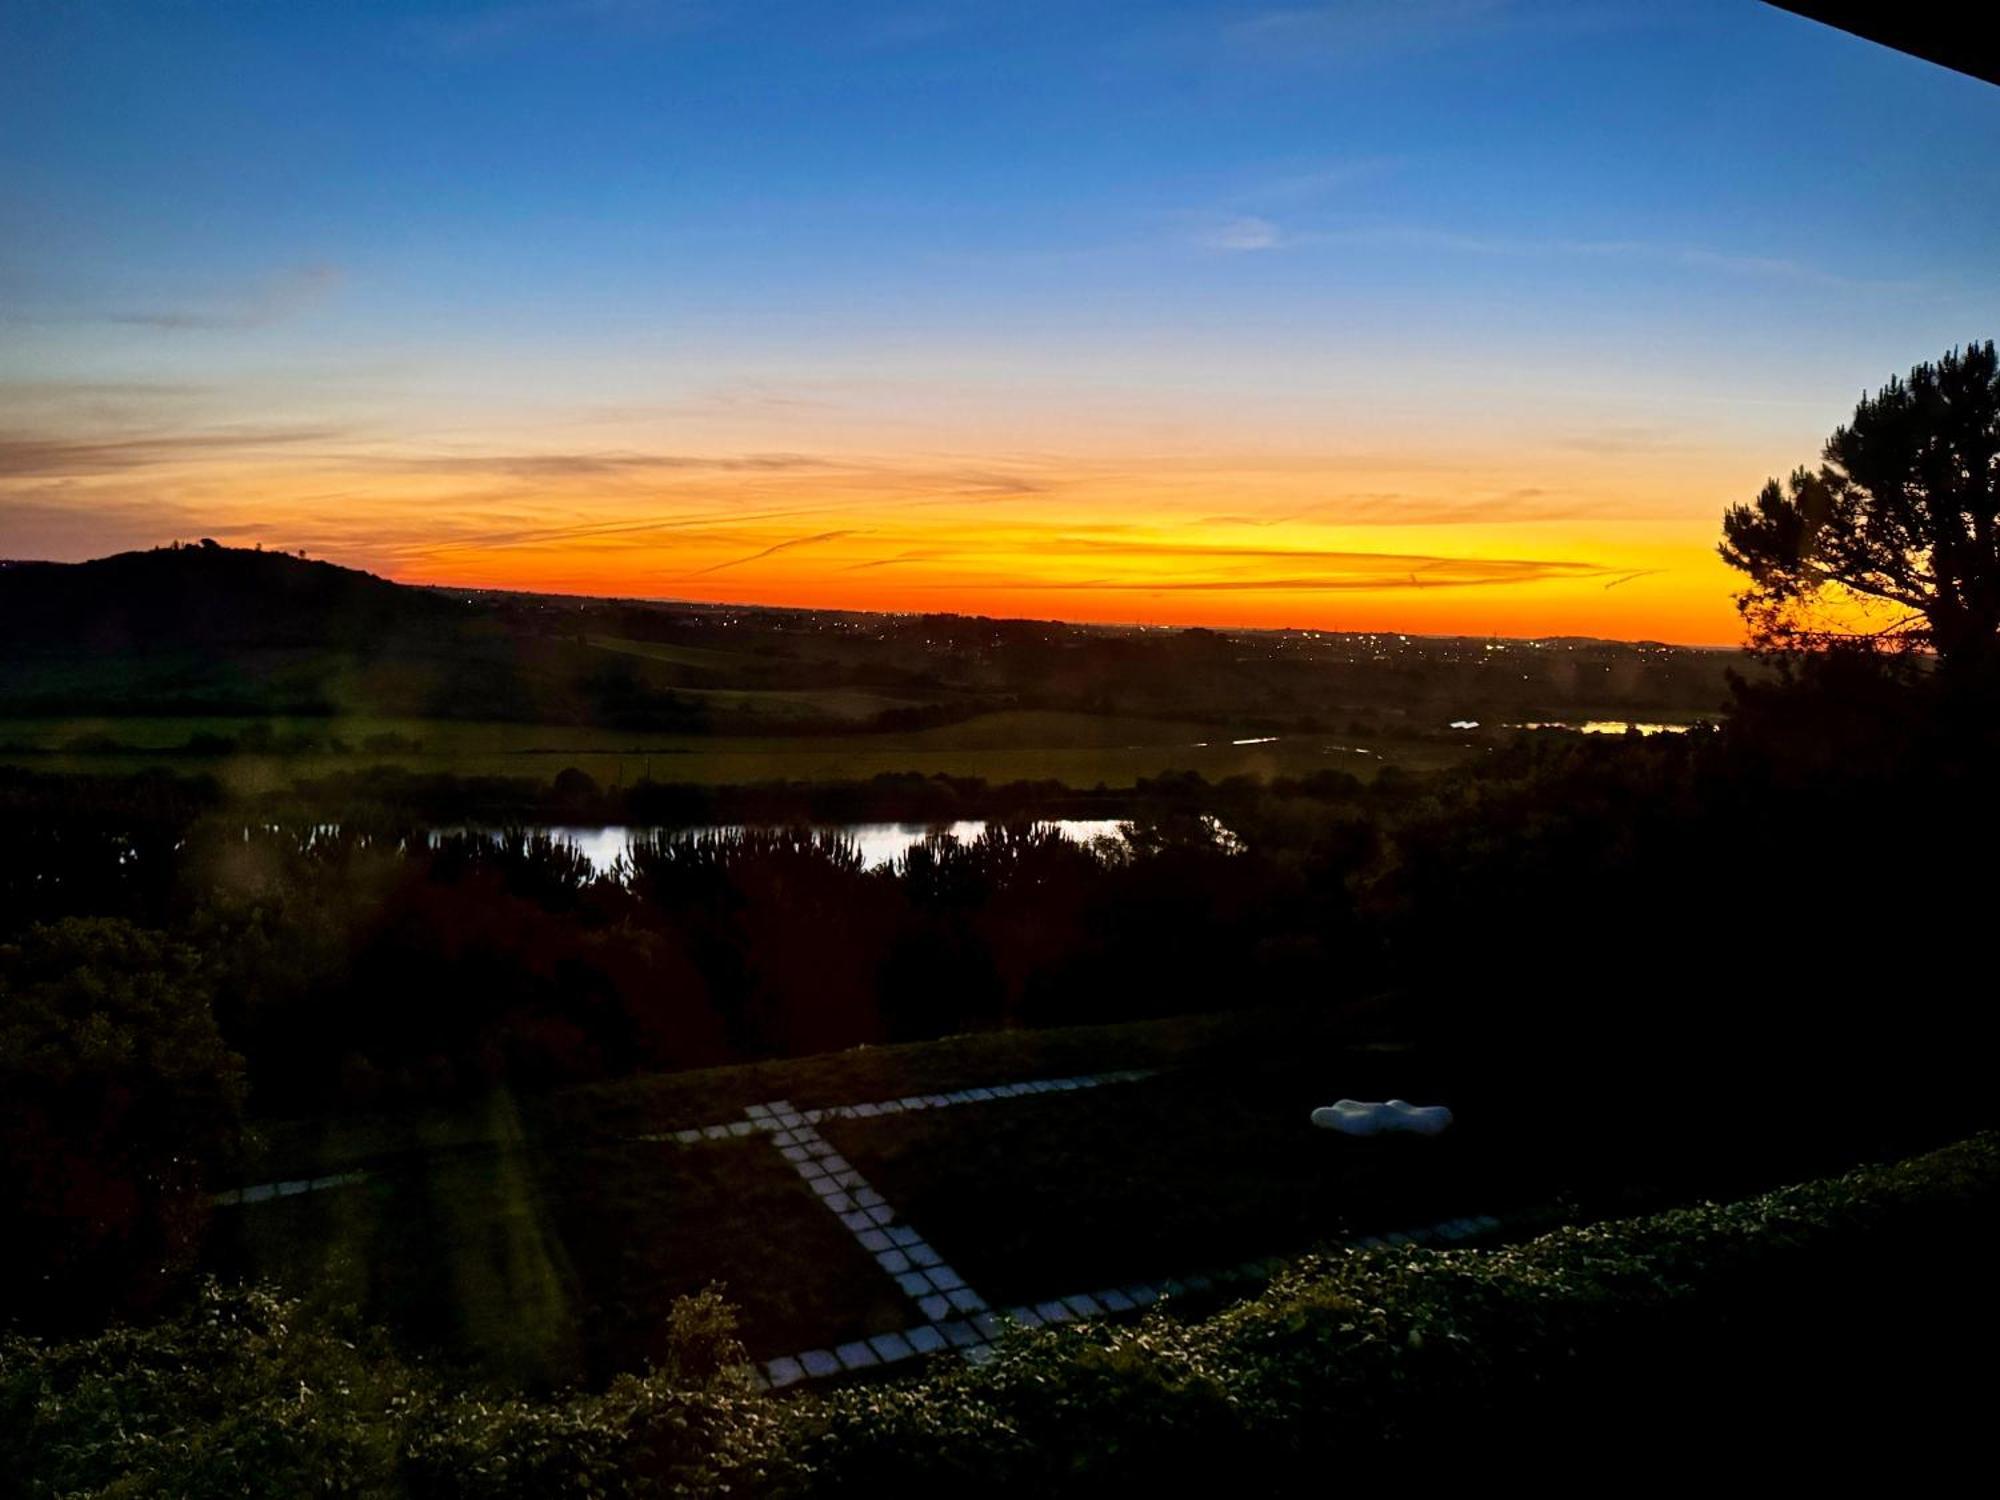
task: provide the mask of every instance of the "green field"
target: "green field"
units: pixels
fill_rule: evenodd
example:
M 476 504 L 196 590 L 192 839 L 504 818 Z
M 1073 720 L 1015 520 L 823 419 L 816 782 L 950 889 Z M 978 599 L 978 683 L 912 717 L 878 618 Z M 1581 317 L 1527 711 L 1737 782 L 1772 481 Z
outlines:
M 860 780 L 887 773 L 940 773 L 1002 782 L 1053 779 L 1078 787 L 1121 786 L 1167 771 L 1195 771 L 1206 777 L 1304 775 L 1330 768 L 1368 777 L 1386 763 L 1419 770 L 1448 765 L 1465 754 L 1463 746 L 1423 737 L 1378 737 L 1357 744 L 1351 736 L 1319 733 L 1280 735 L 1274 743 L 1234 744 L 1263 735 L 1234 726 L 1064 712 L 1004 711 L 909 733 L 737 737 L 681 735 L 596 727 L 472 721 L 352 717 L 281 719 L 154 717 L 0 718 L 0 761 L 48 769 L 124 771 L 160 764 L 217 775 L 238 791 L 281 789 L 297 779 L 380 764 L 461 774 L 548 778 L 573 765 L 608 785 L 650 780 L 715 785 L 767 782 Z M 279 739 L 301 738 L 320 746 L 283 754 L 202 755 L 183 748 L 201 734 L 236 739 L 264 725 Z M 369 740 L 388 734 L 407 742 L 401 749 L 364 749 Z M 349 747 L 338 754 L 325 748 L 335 739 Z

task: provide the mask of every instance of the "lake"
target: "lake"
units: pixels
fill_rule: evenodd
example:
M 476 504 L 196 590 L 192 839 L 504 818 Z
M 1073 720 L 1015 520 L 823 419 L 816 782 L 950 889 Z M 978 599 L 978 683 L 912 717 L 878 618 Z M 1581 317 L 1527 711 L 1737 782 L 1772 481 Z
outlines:
M 815 825 L 815 830 L 841 835 L 856 846 L 866 867 L 890 865 L 935 833 L 947 833 L 966 843 L 979 837 L 987 825 L 984 820 L 964 820 L 943 824 L 885 822 Z M 555 825 L 528 825 L 523 831 L 573 845 L 599 874 L 607 871 L 629 850 L 633 837 L 663 831 L 675 837 L 725 836 L 745 831 L 744 825 L 711 825 L 665 830 L 629 825 L 585 826 Z M 1083 844 L 1105 837 L 1123 842 L 1122 821 L 1106 819 L 1039 819 L 1034 826 L 1054 830 L 1064 837 Z M 435 837 L 450 833 L 484 833 L 498 839 L 504 830 L 492 828 L 439 829 Z M 1234 838 L 1215 824 L 1218 842 Z

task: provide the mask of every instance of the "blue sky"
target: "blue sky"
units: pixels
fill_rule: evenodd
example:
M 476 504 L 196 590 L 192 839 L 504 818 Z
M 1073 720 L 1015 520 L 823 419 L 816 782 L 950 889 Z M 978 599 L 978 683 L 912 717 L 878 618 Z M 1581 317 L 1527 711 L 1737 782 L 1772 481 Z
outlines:
M 1112 528 L 1158 512 L 1189 526 L 1216 510 L 1292 517 L 1305 493 L 1322 512 L 1307 543 L 1347 552 L 1392 494 L 1437 509 L 1420 476 L 1442 456 L 1496 497 L 1463 544 L 1483 556 L 1547 550 L 1548 515 L 1498 499 L 1527 489 L 1570 497 L 1564 555 L 1646 560 L 1661 579 L 1549 610 L 1685 612 L 1726 585 L 1704 558 L 1721 502 L 1812 452 L 1865 386 L 2000 324 L 2000 91 L 1755 3 L 1533 3 L 820 5 L 614 0 L 439 5 L 13 0 L 0 21 L 0 489 L 0 552 L 81 555 L 202 525 L 229 534 L 287 531 L 326 552 L 411 577 L 451 571 L 423 548 L 424 531 L 465 539 L 541 513 L 519 488 L 435 485 L 437 459 L 813 453 L 849 476 L 819 484 L 846 511 L 933 469 L 999 465 L 1032 477 L 1053 512 Z M 722 524 L 771 498 L 625 476 L 614 486 L 566 485 L 539 503 L 585 526 L 700 503 Z M 654 552 L 551 574 L 551 585 L 614 573 L 660 592 L 702 560 Z M 528 579 L 547 560 L 457 551 L 454 568 Z M 1015 567 L 995 548 L 996 571 L 958 570 L 973 607 Z M 768 595 L 796 602 L 838 583 L 785 574 Z

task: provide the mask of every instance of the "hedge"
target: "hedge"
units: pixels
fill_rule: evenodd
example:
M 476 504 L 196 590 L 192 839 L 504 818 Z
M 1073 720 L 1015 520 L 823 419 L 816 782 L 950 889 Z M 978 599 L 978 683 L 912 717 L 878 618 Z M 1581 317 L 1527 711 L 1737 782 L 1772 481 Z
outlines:
M 1502 1248 L 1333 1250 L 1299 1260 L 1259 1295 L 1196 1318 L 1166 1306 L 1137 1322 L 1019 1332 L 978 1368 L 943 1361 L 918 1378 L 780 1397 L 755 1391 L 715 1299 L 694 1299 L 676 1311 L 669 1368 L 618 1379 L 603 1391 L 534 1396 L 478 1392 L 397 1355 L 379 1334 L 311 1321 L 300 1306 L 266 1291 L 210 1287 L 172 1319 L 62 1344 L 14 1336 L 0 1342 L 0 1486 L 39 1496 L 393 1495 L 471 1497 L 697 1494 L 1103 1493 L 1146 1485 L 1252 1494 L 1317 1490 L 1387 1465 L 1407 1474 L 1559 1449 L 1573 1455 L 1652 1443 L 1668 1454 L 1739 1417 L 1780 1443 L 1799 1421 L 1840 1419 L 1875 1396 L 1855 1368 L 1885 1351 L 1900 1359 L 1973 1338 L 1993 1312 L 1981 1234 L 2000 1191 L 2000 1137 L 1984 1135 L 1924 1155 L 1738 1201 L 1558 1230 Z

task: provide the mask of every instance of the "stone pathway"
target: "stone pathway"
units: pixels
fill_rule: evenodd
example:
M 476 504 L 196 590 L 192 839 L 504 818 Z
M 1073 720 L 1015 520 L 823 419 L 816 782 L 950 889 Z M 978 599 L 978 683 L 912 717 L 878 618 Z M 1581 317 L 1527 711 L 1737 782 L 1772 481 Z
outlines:
M 1123 1070 L 1053 1079 L 1043 1079 L 820 1109 L 795 1110 L 784 1101 L 775 1101 L 805 1124 L 813 1127 L 827 1120 L 871 1118 L 1044 1093 L 1072 1091 L 1141 1080 L 1155 1075 L 1154 1070 Z M 683 1144 L 751 1135 L 775 1105 L 751 1105 L 744 1119 L 636 1137 L 645 1141 L 670 1141 Z
M 771 1360 L 759 1371 L 759 1383 L 772 1389 L 869 1369 L 956 1347 L 967 1361 L 980 1364 L 994 1355 L 992 1344 L 1011 1328 L 1032 1328 L 1135 1313 L 1165 1298 L 1236 1286 L 1251 1287 L 1268 1282 L 1289 1263 L 1285 1258 L 1269 1258 L 1182 1276 L 1077 1294 L 1010 1308 L 997 1315 L 988 1311 L 957 1323 L 908 1329 L 831 1349 L 817 1349 Z M 1432 1227 L 1359 1238 L 1350 1242 L 1355 1248 L 1465 1240 L 1490 1234 L 1505 1227 L 1499 1218 L 1480 1216 L 1452 1220 Z
M 904 1328 L 828 1348 L 814 1348 L 767 1361 L 758 1372 L 759 1384 L 773 1388 L 867 1371 L 954 1350 L 973 1364 L 992 1357 L 994 1342 L 1012 1327 L 1028 1328 L 1135 1313 L 1167 1297 L 1202 1292 L 1217 1286 L 1268 1281 L 1286 1263 L 1275 1258 L 1153 1282 L 1138 1282 L 996 1310 L 822 1137 L 817 1127 L 826 1120 L 871 1118 L 1129 1082 L 1155 1076 L 1151 1070 L 1123 1070 L 1054 1079 L 1033 1080 L 845 1106 L 803 1110 L 782 1099 L 749 1106 L 741 1120 L 640 1136 L 641 1140 L 685 1145 L 758 1135 L 770 1142 L 914 1305 L 921 1319 Z M 1460 1240 L 1501 1228 L 1500 1220 L 1484 1217 L 1353 1241 L 1357 1247 Z
M 1253 1260 L 1236 1266 L 1079 1293 L 995 1311 L 820 1133 L 817 1127 L 826 1120 L 863 1119 L 1132 1082 L 1155 1076 L 1153 1070 L 1125 1070 L 995 1085 L 851 1105 L 801 1110 L 783 1098 L 749 1106 L 743 1119 L 635 1137 L 642 1141 L 690 1145 L 731 1138 L 761 1137 L 777 1150 L 913 1305 L 917 1320 L 899 1330 L 828 1348 L 817 1348 L 769 1360 L 758 1372 L 759 1383 L 775 1390 L 806 1381 L 851 1374 L 952 1351 L 975 1364 L 993 1356 L 993 1345 L 1006 1331 L 1135 1313 L 1167 1297 L 1268 1281 L 1286 1263 L 1281 1259 Z M 369 1174 L 359 1171 L 267 1183 L 217 1193 L 217 1205 L 249 1204 L 361 1183 Z M 1500 1219 L 1485 1216 L 1350 1241 L 1356 1248 L 1464 1240 L 1506 1228 Z
M 257 1203 L 327 1189 L 355 1185 L 367 1179 L 367 1173 L 357 1170 L 317 1178 L 285 1180 L 223 1191 L 214 1194 L 211 1201 L 218 1206 Z

